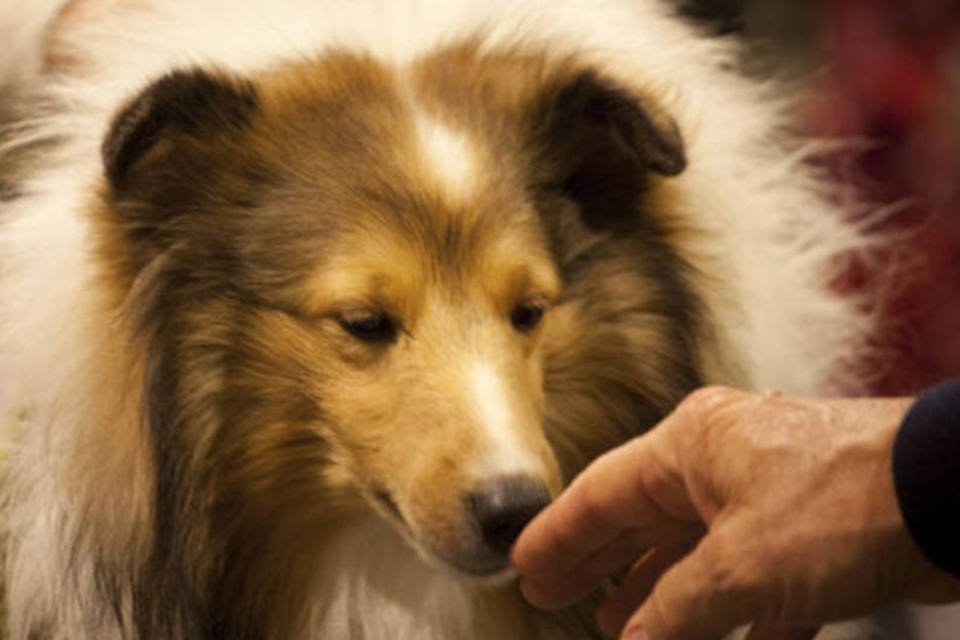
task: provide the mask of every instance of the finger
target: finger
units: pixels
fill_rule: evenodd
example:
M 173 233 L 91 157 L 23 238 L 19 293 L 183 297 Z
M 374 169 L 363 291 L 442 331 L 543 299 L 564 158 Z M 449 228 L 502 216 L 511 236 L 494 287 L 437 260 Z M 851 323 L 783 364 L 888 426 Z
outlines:
M 607 577 L 620 571 L 635 562 L 647 549 L 645 542 L 638 536 L 629 531 L 624 533 L 584 561 L 578 569 L 551 580 L 539 580 L 534 577 L 522 579 L 520 585 L 521 591 L 528 602 L 541 609 L 559 609 L 571 605 L 596 589 Z
M 604 580 L 636 562 L 649 548 L 648 538 L 633 531 L 627 531 L 565 573 L 560 572 L 546 579 L 531 577 L 521 580 L 521 590 L 528 602 L 541 609 L 558 609 L 566 607 L 581 599 L 601 585 Z M 678 527 L 675 534 L 669 537 L 688 550 L 693 541 L 703 536 L 703 528 L 698 525 L 690 525 L 682 528 Z
M 745 640 L 811 640 L 816 637 L 820 630 L 819 627 L 805 628 L 786 628 L 760 624 L 754 624 L 750 630 Z
M 688 535 L 695 518 L 679 518 L 674 514 L 664 512 L 659 503 L 660 496 L 650 496 L 647 487 L 683 494 L 683 481 L 676 469 L 665 461 L 664 451 L 671 447 L 669 441 L 654 431 L 604 455 L 588 467 L 554 503 L 535 518 L 522 533 L 513 550 L 512 561 L 521 575 L 537 578 L 541 582 L 550 582 L 576 569 L 588 558 L 629 530 L 648 547 L 665 542 L 678 535 Z
M 612 637 L 619 636 L 630 617 L 648 597 L 661 575 L 690 551 L 691 545 L 685 544 L 671 547 L 659 547 L 652 550 L 639 560 L 620 584 L 616 592 L 600 606 L 597 612 L 597 622 L 603 632 Z
M 734 558 L 725 554 L 726 541 L 711 532 L 692 552 L 663 574 L 644 603 L 627 623 L 624 637 L 649 637 L 658 640 L 714 640 L 752 620 L 757 591 L 748 580 L 748 573 L 741 571 Z M 635 636 L 642 629 L 648 636 Z

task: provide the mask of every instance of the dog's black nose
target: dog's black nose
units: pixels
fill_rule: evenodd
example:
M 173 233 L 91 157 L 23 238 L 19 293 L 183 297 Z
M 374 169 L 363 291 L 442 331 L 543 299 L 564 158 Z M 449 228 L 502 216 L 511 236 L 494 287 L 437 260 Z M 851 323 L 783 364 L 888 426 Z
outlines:
M 549 491 L 543 483 L 523 476 L 511 476 L 487 483 L 469 496 L 470 507 L 478 525 L 483 542 L 489 548 L 506 556 L 523 529 L 550 501 Z

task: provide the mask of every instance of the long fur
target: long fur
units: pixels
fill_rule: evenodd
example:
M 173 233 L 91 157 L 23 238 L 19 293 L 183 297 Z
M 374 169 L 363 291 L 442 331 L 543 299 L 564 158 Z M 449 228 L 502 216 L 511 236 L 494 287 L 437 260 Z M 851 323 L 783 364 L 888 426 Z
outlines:
M 77 19 L 53 35 L 48 46 L 57 65 L 34 84 L 35 123 L 18 134 L 21 141 L 53 140 L 42 161 L 18 187 L 22 197 L 0 204 L 0 380 L 14 380 L 14 400 L 27 411 L 6 471 L 4 510 L 7 598 L 11 638 L 130 638 L 138 609 L 147 605 L 130 585 L 152 542 L 143 524 L 154 516 L 150 497 L 157 482 L 141 427 L 144 398 L 136 381 L 145 375 L 135 318 L 119 306 L 94 248 L 103 233 L 88 216 L 103 176 L 99 149 L 117 110 L 142 88 L 171 69 L 203 65 L 242 75 L 334 49 L 360 50 L 399 67 L 460 38 L 479 39 L 481 50 L 547 49 L 557 56 L 587 61 L 623 83 L 657 95 L 683 134 L 690 165 L 682 175 L 660 182 L 649 205 L 669 212 L 672 246 L 689 269 L 689 284 L 704 310 L 696 356 L 702 382 L 812 394 L 856 387 L 853 364 L 868 341 L 872 320 L 856 301 L 833 294 L 829 288 L 839 261 L 864 247 L 867 240 L 832 208 L 827 189 L 807 167 L 803 148 L 790 140 L 785 115 L 790 106 L 772 86 L 758 84 L 736 73 L 736 45 L 701 35 L 654 0 L 455 0 L 449 1 L 171 0 L 147 7 L 121 1 L 96 19 Z M 583 637 L 581 631 L 530 613 L 512 593 L 481 588 L 423 563 L 377 520 L 361 516 L 328 540 L 325 565 L 331 577 L 291 628 L 307 638 L 470 638 Z

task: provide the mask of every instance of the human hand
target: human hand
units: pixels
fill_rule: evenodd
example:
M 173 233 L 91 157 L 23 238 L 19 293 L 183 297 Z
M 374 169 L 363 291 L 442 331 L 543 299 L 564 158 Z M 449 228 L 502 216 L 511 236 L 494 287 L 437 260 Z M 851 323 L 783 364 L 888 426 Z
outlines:
M 586 469 L 557 500 L 525 529 L 512 554 L 525 597 L 537 607 L 562 608 L 590 593 L 608 576 L 633 565 L 615 594 L 598 610 L 598 622 L 607 634 L 658 640 L 715 639 L 743 624 L 753 623 L 752 638 L 812 637 L 820 623 L 863 615 L 894 600 L 947 601 L 960 597 L 959 583 L 927 563 L 906 532 L 894 492 L 891 466 L 892 442 L 911 400 L 818 400 L 751 394 L 717 387 L 696 391 L 653 431 L 603 456 Z

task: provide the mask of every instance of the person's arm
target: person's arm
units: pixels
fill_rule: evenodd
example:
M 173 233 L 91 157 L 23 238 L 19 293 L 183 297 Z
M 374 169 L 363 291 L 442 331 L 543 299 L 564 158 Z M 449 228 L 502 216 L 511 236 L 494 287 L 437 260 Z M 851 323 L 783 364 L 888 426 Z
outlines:
M 809 400 L 710 388 L 695 393 L 653 431 L 603 456 L 582 473 L 556 502 L 533 521 L 517 541 L 513 554 L 524 594 L 533 605 L 550 608 L 567 606 L 593 589 L 609 575 L 632 566 L 615 595 L 597 613 L 606 633 L 658 640 L 716 638 L 742 624 L 754 623 L 756 637 L 778 637 L 782 630 L 816 628 L 820 623 L 864 614 L 885 603 L 906 598 L 949 600 L 960 596 L 960 583 L 928 563 L 906 531 L 897 501 L 891 470 L 894 439 L 911 400 Z M 953 481 L 960 479 L 960 464 Z

